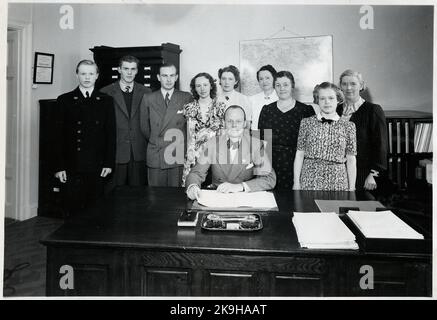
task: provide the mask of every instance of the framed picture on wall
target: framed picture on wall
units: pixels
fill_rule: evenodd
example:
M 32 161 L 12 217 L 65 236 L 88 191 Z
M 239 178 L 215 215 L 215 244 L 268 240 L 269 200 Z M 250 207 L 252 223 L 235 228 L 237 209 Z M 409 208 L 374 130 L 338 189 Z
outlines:
M 52 84 L 53 82 L 54 55 L 49 53 L 35 52 L 34 65 L 33 84 Z

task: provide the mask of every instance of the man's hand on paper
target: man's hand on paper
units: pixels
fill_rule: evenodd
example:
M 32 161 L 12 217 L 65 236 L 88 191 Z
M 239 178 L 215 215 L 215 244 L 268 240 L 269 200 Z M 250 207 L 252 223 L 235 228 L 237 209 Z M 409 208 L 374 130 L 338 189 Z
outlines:
M 198 199 L 200 195 L 200 187 L 197 185 L 193 184 L 192 186 L 191 184 L 187 190 L 187 195 L 189 199 L 194 200 L 198 200 Z
M 217 187 L 217 191 L 223 193 L 233 193 L 245 191 L 242 184 L 233 184 L 228 182 L 224 182 Z

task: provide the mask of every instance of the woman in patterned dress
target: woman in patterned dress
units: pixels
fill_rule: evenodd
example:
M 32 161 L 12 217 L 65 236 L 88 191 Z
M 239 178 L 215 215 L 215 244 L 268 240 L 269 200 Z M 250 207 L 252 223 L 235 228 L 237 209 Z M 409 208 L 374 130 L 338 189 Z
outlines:
M 302 120 L 299 132 L 296 154 L 294 164 L 294 180 L 293 189 L 298 190 L 320 190 L 343 191 L 355 191 L 356 169 L 356 135 L 355 124 L 340 117 L 336 112 L 337 104 L 343 100 L 341 90 L 333 84 L 328 82 L 324 82 L 318 86 L 317 91 L 316 99 L 320 109 L 320 115 L 307 118 Z
M 300 123 L 303 118 L 309 117 L 315 114 L 313 108 L 294 99 L 292 94 L 295 84 L 293 75 L 288 71 L 281 71 L 276 74 L 274 81 L 274 86 L 280 100 L 263 107 L 259 117 L 258 127 L 260 130 L 261 138 L 265 140 L 269 140 L 268 135 L 270 129 L 272 136 L 272 164 L 277 176 L 277 180 L 276 189 L 291 189 L 293 186 L 293 165 Z
M 217 92 L 217 88 L 213 78 L 207 73 L 199 73 L 190 81 L 190 86 L 194 101 L 184 106 L 184 115 L 187 120 L 187 151 L 184 166 L 182 180 L 182 186 L 185 186 L 185 180 L 192 167 L 194 166 L 202 150 L 204 143 L 217 134 L 220 129 L 223 128 L 224 120 L 224 114 L 226 107 L 225 103 L 217 102 L 216 98 Z

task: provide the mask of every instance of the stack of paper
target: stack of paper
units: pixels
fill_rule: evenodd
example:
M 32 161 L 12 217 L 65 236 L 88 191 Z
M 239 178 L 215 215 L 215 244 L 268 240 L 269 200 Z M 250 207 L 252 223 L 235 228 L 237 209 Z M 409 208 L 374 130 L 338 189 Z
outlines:
M 379 238 L 402 239 L 424 239 L 423 235 L 417 232 L 393 213 L 394 212 L 388 210 L 386 211 L 380 211 L 376 212 L 368 211 L 350 211 L 346 214 L 355 224 L 360 230 L 366 238 Z
M 337 214 L 333 212 L 325 213 L 302 213 L 294 212 L 293 221 L 301 247 L 313 249 L 358 249 L 358 245 L 355 240 L 355 236 L 340 219 Z
M 225 193 L 221 193 L 215 190 L 201 190 L 199 200 L 198 198 L 198 203 L 204 206 L 218 208 L 243 208 L 241 207 L 264 209 L 269 210 L 267 209 L 278 208 L 273 193 L 264 191 L 258 192 L 251 192 Z

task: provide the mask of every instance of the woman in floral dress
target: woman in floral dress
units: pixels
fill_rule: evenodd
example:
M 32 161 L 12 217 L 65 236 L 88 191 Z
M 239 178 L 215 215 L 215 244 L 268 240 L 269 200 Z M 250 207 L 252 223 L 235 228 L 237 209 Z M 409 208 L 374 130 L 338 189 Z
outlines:
M 184 115 L 187 120 L 187 150 L 182 179 L 182 186 L 185 186 L 185 180 L 192 167 L 195 165 L 197 159 L 202 151 L 204 143 L 217 134 L 224 124 L 224 114 L 226 107 L 225 103 L 217 102 L 217 87 L 212 76 L 207 73 L 199 73 L 191 80 L 190 84 L 191 92 L 194 98 L 193 102 L 189 103 L 184 106 Z

